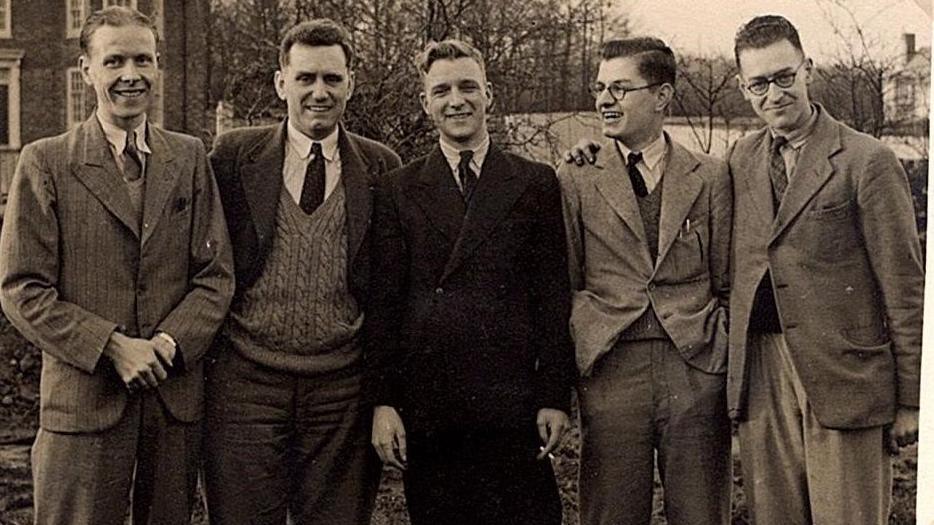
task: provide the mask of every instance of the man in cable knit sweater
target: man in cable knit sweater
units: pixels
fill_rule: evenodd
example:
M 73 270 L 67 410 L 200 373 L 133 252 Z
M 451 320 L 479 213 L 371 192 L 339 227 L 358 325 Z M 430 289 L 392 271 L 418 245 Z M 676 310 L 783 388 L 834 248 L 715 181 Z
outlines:
M 369 445 L 371 412 L 361 405 L 362 348 L 357 337 L 364 318 L 369 262 L 366 237 L 371 212 L 370 189 L 379 175 L 401 165 L 398 156 L 383 145 L 345 131 L 339 122 L 353 89 L 353 51 L 347 30 L 327 19 L 304 22 L 287 31 L 280 48 L 280 68 L 275 77 L 276 91 L 288 105 L 288 119 L 279 125 L 234 130 L 219 137 L 210 156 L 219 185 L 234 249 L 237 288 L 231 312 L 215 346 L 214 363 L 208 370 L 207 448 L 205 469 L 208 509 L 212 523 L 319 523 L 356 525 L 369 522 L 379 480 L 380 465 Z

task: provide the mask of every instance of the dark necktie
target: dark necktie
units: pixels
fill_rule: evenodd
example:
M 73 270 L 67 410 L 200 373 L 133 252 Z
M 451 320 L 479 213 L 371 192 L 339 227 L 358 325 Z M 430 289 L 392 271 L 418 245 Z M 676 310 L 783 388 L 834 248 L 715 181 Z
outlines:
M 774 198 L 776 207 L 780 204 L 785 193 L 788 184 L 788 180 L 785 163 L 780 149 L 787 143 L 787 139 L 781 136 L 777 136 L 772 140 L 769 169 L 769 175 L 771 180 Z
M 325 187 L 325 161 L 322 152 L 322 148 L 320 142 L 313 142 L 311 150 L 311 158 L 307 166 L 299 204 L 301 209 L 307 214 L 313 213 L 324 201 Z
M 635 194 L 639 197 L 645 197 L 648 193 L 643 177 L 637 166 L 638 163 L 642 161 L 643 157 L 642 153 L 630 152 L 627 157 L 627 164 L 629 177 Z
M 141 154 L 136 145 L 137 136 L 136 132 L 127 135 L 127 141 L 124 152 L 125 158 L 123 173 L 124 177 L 127 181 L 132 182 L 140 179 L 143 174 L 143 166 Z
M 458 176 L 460 183 L 462 193 L 465 203 L 470 201 L 477 184 L 477 178 L 470 165 L 474 152 L 471 150 L 465 150 L 460 152 L 460 160 L 458 166 Z

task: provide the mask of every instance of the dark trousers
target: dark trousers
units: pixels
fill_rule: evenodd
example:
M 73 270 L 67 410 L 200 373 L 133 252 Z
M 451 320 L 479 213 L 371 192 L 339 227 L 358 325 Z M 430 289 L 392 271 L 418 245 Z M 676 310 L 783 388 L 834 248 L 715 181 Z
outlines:
M 166 410 L 155 391 L 148 391 L 132 396 L 122 417 L 115 426 L 99 432 L 68 434 L 39 429 L 32 451 L 32 467 L 35 496 L 35 523 L 43 525 L 70 525 L 74 524 L 123 525 L 132 502 L 131 522 L 135 525 L 173 524 L 188 523 L 196 496 L 201 423 L 179 423 Z
M 725 397 L 725 375 L 707 374 L 688 365 L 669 340 L 621 341 L 597 363 L 592 376 L 582 379 L 580 390 L 582 437 L 580 477 L 581 525 L 648 525 L 651 519 L 656 454 L 660 477 L 664 487 L 664 507 L 668 523 L 675 525 L 716 525 L 729 523 L 731 484 L 731 436 Z
M 562 509 L 550 459 L 536 460 L 541 442 L 532 421 L 527 427 L 520 430 L 450 430 L 426 433 L 413 429 L 408 432 L 408 467 L 404 475 L 405 492 L 411 523 L 417 525 L 561 525 Z
M 379 482 L 380 464 L 370 444 L 372 411 L 362 406 L 360 391 L 361 375 L 355 371 L 322 377 L 309 377 L 277 371 L 249 361 L 230 349 L 208 368 L 205 456 L 205 479 L 208 511 L 212 525 L 248 524 L 303 524 L 356 525 L 369 523 Z

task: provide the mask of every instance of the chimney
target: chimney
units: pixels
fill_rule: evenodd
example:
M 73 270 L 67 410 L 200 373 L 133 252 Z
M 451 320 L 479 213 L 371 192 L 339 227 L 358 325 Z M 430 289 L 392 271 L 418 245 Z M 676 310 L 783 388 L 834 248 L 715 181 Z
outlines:
M 905 46 L 905 63 L 910 62 L 914 56 L 916 52 L 915 34 L 911 33 L 904 33 L 903 38 Z

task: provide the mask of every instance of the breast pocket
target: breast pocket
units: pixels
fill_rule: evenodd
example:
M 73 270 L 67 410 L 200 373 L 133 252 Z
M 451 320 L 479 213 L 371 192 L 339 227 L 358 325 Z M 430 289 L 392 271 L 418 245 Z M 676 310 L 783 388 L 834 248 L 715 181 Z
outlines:
M 676 266 L 679 277 L 687 280 L 704 275 L 706 271 L 707 258 L 706 249 L 709 243 L 708 230 L 704 222 L 691 220 L 684 223 L 674 239 L 670 250 L 665 259 Z
M 806 212 L 808 237 L 808 245 L 813 247 L 813 253 L 818 260 L 836 263 L 843 257 L 851 255 L 857 251 L 861 242 L 859 229 L 855 223 L 856 215 L 854 207 L 850 201 L 839 203 L 819 204 Z

